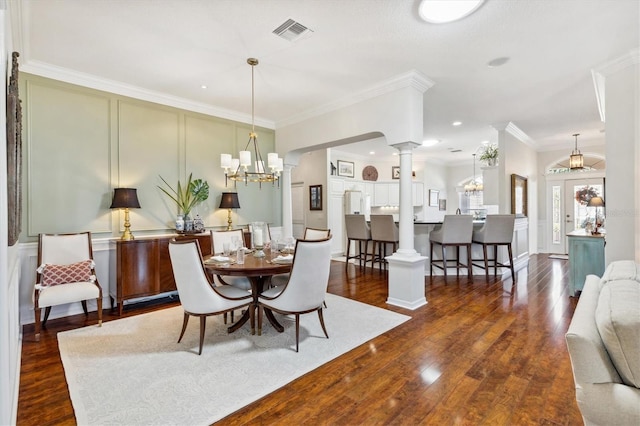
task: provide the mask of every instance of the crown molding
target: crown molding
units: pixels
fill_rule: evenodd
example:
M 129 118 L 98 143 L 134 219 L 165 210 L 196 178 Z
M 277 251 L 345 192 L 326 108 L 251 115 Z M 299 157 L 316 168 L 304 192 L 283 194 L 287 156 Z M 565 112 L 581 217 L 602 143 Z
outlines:
M 525 144 L 534 148 L 537 146 L 536 142 L 517 126 L 517 125 L 512 122 L 504 122 L 502 123 L 495 123 L 491 125 L 495 130 L 500 131 L 505 131 L 515 137 L 519 140 Z
M 605 92 L 606 78 L 628 67 L 635 65 L 640 64 L 640 48 L 636 48 L 621 56 L 603 64 L 591 70 L 598 109 L 601 121 L 604 122 L 606 117 L 605 110 Z
M 27 73 L 89 88 L 112 93 L 137 99 L 222 118 L 243 123 L 251 124 L 251 116 L 249 115 L 203 103 L 198 102 L 157 92 L 111 80 L 99 78 L 95 76 L 36 61 L 30 61 L 20 66 L 20 71 Z M 255 125 L 270 129 L 275 129 L 275 122 L 255 117 Z
M 390 79 L 376 84 L 359 92 L 334 101 L 329 102 L 307 111 L 295 115 L 291 117 L 277 122 L 276 124 L 278 128 L 293 124 L 315 117 L 343 108 L 398 90 L 409 87 L 424 93 L 435 84 L 432 80 L 422 73 L 416 70 L 411 71 L 401 74 Z

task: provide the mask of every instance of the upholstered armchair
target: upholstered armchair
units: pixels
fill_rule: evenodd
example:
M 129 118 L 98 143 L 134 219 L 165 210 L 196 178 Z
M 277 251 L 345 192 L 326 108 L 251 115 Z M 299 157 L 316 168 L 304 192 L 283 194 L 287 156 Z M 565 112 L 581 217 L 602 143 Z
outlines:
M 46 325 L 52 306 L 81 302 L 84 312 L 88 317 L 87 300 L 95 299 L 97 304 L 98 326 L 102 325 L 102 290 L 96 277 L 92 249 L 90 232 L 69 234 L 40 234 L 38 241 L 38 267 L 34 289 L 35 339 L 39 340 L 41 328 L 41 309 L 46 309 L 42 327 Z

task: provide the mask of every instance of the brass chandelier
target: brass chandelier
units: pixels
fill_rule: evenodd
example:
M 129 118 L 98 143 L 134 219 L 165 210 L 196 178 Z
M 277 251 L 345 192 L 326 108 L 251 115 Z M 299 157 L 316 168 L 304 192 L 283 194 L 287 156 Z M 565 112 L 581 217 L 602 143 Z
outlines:
M 470 182 L 464 186 L 465 194 L 467 195 L 471 195 L 475 194 L 480 191 L 483 191 L 483 183 L 477 181 L 476 178 L 475 165 L 475 161 L 476 153 L 473 154 L 473 174 L 471 182 Z
M 255 124 L 254 67 L 260 62 L 255 58 L 248 58 L 247 62 L 251 67 L 251 75 L 252 87 L 251 85 L 252 107 L 251 111 L 252 119 L 252 128 L 249 134 L 249 139 L 244 150 L 239 152 L 239 158 L 232 158 L 232 154 L 221 154 L 221 166 L 224 170 L 225 176 L 225 187 L 229 180 L 236 182 L 245 182 L 245 186 L 250 182 L 259 183 L 261 188 L 262 183 L 279 183 L 280 175 L 283 169 L 283 159 L 278 157 L 278 153 L 267 153 L 267 165 L 269 172 L 265 170 L 265 163 L 258 147 L 257 135 L 255 131 Z M 254 170 L 250 171 L 249 169 L 252 165 L 252 158 L 251 148 L 255 157 Z

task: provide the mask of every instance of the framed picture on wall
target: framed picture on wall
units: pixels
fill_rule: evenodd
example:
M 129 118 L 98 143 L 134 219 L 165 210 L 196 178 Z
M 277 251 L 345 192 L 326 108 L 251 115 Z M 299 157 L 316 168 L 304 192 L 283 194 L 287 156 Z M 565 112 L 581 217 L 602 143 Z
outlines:
M 338 176 L 350 177 L 353 178 L 354 176 L 354 163 L 340 160 L 337 160 L 337 172 Z
M 429 206 L 439 207 L 439 191 L 437 190 L 431 190 L 430 188 L 429 193 Z
M 21 102 L 19 98 L 18 85 L 18 53 L 13 51 L 11 74 L 7 88 L 6 103 L 6 140 L 7 162 L 7 216 L 8 246 L 12 246 L 17 242 L 22 229 L 21 222 L 22 189 L 21 178 L 22 172 L 21 168 L 22 160 L 22 117 Z
M 310 210 L 322 210 L 322 185 L 309 185 L 310 206 Z
M 392 179 L 400 179 L 400 167 L 398 166 L 392 166 Z
M 439 211 L 446 211 L 446 199 L 440 199 L 439 201 L 438 208 L 439 206 Z
M 522 217 L 527 216 L 527 206 L 528 202 L 527 197 L 527 179 L 521 176 L 512 173 L 511 178 L 511 213 L 516 215 L 516 217 Z

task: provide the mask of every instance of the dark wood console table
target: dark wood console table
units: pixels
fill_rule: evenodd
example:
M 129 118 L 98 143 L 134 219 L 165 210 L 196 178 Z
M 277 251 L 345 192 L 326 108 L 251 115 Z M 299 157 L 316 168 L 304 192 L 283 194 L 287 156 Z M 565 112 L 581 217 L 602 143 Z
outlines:
M 130 241 L 115 240 L 116 248 L 116 270 L 117 276 L 115 289 L 110 288 L 111 307 L 114 307 L 114 299 L 117 303 L 119 315 L 122 315 L 124 300 L 152 296 L 177 290 L 171 265 L 168 248 L 169 241 L 173 239 L 198 239 L 203 256 L 211 255 L 211 237 L 210 232 L 200 234 L 190 235 L 173 235 L 158 237 L 141 238 Z

